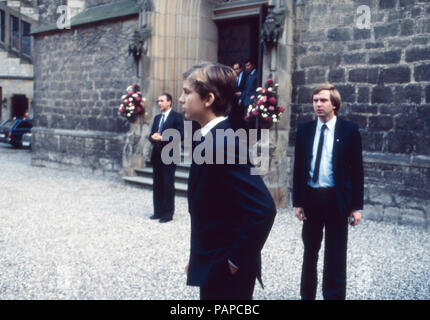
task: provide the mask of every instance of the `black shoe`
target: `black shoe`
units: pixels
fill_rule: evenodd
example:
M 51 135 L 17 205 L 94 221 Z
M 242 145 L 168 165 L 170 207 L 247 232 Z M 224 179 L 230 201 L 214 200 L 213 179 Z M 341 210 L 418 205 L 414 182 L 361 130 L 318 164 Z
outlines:
M 162 218 L 158 221 L 161 223 L 165 223 L 173 220 L 173 218 L 171 217 L 167 218 Z
M 159 219 L 160 219 L 160 217 L 154 214 L 155 215 L 150 216 L 150 219 L 154 220 Z

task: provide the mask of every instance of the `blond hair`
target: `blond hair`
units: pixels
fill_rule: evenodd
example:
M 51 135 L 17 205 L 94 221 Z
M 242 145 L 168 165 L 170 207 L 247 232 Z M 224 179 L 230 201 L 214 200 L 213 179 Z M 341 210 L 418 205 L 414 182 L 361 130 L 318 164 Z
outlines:
M 315 95 L 324 90 L 328 90 L 330 93 L 330 100 L 333 106 L 335 106 L 335 110 L 334 111 L 336 116 L 337 116 L 341 108 L 342 103 L 341 100 L 341 96 L 338 90 L 337 90 L 333 84 L 328 83 L 324 83 L 319 85 L 312 91 L 311 100 L 312 102 L 313 100 L 314 95 Z

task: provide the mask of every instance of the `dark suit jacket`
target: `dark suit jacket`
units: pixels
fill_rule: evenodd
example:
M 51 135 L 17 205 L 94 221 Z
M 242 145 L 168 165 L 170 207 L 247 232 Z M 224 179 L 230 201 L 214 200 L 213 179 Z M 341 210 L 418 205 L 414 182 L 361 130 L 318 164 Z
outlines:
M 363 178 L 362 147 L 361 138 L 357 124 L 342 119 L 338 117 L 335 126 L 335 135 L 333 145 L 333 170 L 337 202 L 340 214 L 347 217 L 352 211 L 363 209 Z M 312 152 L 315 133 L 317 124 L 317 120 L 298 125 L 295 146 L 294 178 L 293 185 L 293 207 L 304 207 L 313 199 L 306 199 L 306 185 L 310 178 L 309 172 L 312 158 Z
M 226 268 L 228 258 L 238 267 L 255 273 L 261 282 L 261 251 L 271 229 L 276 213 L 276 208 L 272 197 L 260 176 L 250 175 L 250 164 L 236 164 L 204 164 L 200 165 L 192 164 L 190 174 L 188 188 L 188 202 L 191 219 L 191 247 L 187 285 L 203 286 L 211 279 L 212 280 Z M 225 138 L 223 149 L 216 138 L 215 129 L 230 129 L 230 122 L 226 120 L 220 123 L 211 130 L 214 150 L 217 145 L 227 158 L 227 143 Z M 238 140 L 236 140 L 235 156 L 237 161 L 239 155 Z
M 244 90 L 241 97 L 243 107 L 244 105 L 245 109 L 247 109 L 251 102 L 251 96 L 255 96 L 256 94 L 256 90 L 258 86 L 258 73 L 255 69 L 255 71 L 253 74 L 249 74 L 246 82 Z
M 151 129 L 151 132 L 148 138 L 153 145 L 153 150 L 151 156 L 151 162 L 157 161 L 161 161 L 160 157 L 162 148 L 166 145 L 171 141 L 163 141 L 159 142 L 152 140 L 151 136 L 158 131 L 159 124 L 162 114 L 159 114 L 155 116 Z M 182 114 L 171 110 L 168 117 L 165 120 L 163 127 L 163 131 L 167 129 L 175 129 L 179 131 L 181 135 L 181 141 L 184 136 L 184 120 Z
M 241 79 L 239 83 L 239 86 L 236 85 L 236 91 L 238 91 L 243 92 L 243 91 L 245 87 L 246 81 L 248 77 L 248 74 L 244 71 L 242 71 L 242 75 Z

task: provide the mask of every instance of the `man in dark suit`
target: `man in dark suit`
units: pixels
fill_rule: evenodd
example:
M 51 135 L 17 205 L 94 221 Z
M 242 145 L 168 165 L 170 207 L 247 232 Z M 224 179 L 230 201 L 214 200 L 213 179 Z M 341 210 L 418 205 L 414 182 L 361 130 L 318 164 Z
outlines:
M 235 131 L 240 128 L 246 128 L 244 117 L 245 113 L 245 109 L 239 102 L 241 98 L 243 92 L 245 88 L 246 81 L 248 77 L 248 73 L 243 70 L 243 63 L 235 63 L 233 67 L 237 77 L 235 89 L 235 97 L 234 97 L 229 117 L 230 122 L 232 127 Z
M 325 247 L 323 285 L 322 289 L 324 299 L 345 299 L 346 293 L 346 268 L 348 223 L 354 227 L 360 223 L 362 216 L 361 211 L 363 207 L 363 174 L 361 137 L 357 125 L 337 117 L 339 111 L 341 107 L 341 98 L 339 93 L 332 84 L 322 84 L 312 92 L 313 107 L 318 119 L 300 125 L 297 131 L 295 147 L 294 177 L 293 186 L 293 202 L 296 217 L 303 222 L 302 236 L 304 245 L 304 256 L 301 281 L 301 296 L 303 300 L 315 299 L 317 284 L 317 268 L 318 252 L 322 243 L 323 231 L 325 227 Z
M 247 59 L 245 63 L 245 69 L 248 74 L 244 89 L 241 96 L 240 101 L 241 104 L 244 108 L 245 113 L 252 101 L 251 97 L 256 95 L 256 90 L 258 86 L 258 73 L 256 69 L 255 70 L 255 65 L 251 59 Z
M 242 91 L 244 90 L 246 82 L 248 75 L 243 69 L 243 64 L 238 62 L 234 64 L 233 69 L 235 72 L 237 76 L 237 79 L 235 89 L 235 95 L 240 99 L 241 94 L 242 96 Z
M 175 194 L 174 181 L 176 167 L 176 163 L 164 164 L 161 158 L 161 154 L 162 148 L 170 142 L 162 141 L 163 131 L 167 129 L 175 129 L 179 131 L 182 139 L 184 135 L 184 122 L 181 114 L 172 110 L 172 99 L 171 95 L 167 93 L 163 93 L 158 98 L 157 103 L 161 111 L 161 114 L 156 115 L 153 122 L 149 139 L 153 145 L 153 149 L 151 157 L 151 162 L 153 166 L 153 196 L 154 214 L 149 218 L 154 219 L 158 219 L 161 224 L 172 220 L 174 212 L 174 198 Z
M 187 284 L 200 287 L 200 299 L 252 299 L 255 282 L 257 278 L 261 281 L 261 251 L 271 229 L 276 213 L 275 204 L 261 177 L 250 173 L 251 168 L 247 161 L 239 162 L 238 139 L 229 140 L 224 136 L 217 136 L 217 133 L 225 134 L 231 127 L 226 116 L 233 100 L 236 77 L 233 70 L 229 67 L 215 63 L 208 63 L 193 67 L 184 74 L 183 92 L 179 100 L 185 113 L 185 118 L 197 121 L 201 126 L 200 134 L 204 142 L 198 141 L 194 151 L 188 186 L 188 202 L 191 219 L 191 243 L 189 263 L 186 269 L 188 277 Z M 226 158 L 229 142 L 234 144 L 234 154 L 230 154 L 235 159 L 234 164 L 227 164 Z M 201 164 L 197 161 L 199 149 L 205 156 L 213 151 L 212 155 Z M 223 159 L 222 163 L 216 162 L 215 159 Z

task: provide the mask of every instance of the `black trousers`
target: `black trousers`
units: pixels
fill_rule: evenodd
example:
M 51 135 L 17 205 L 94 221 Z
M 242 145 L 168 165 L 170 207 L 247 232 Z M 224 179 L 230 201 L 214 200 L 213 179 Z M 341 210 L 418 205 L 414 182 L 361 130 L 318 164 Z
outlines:
M 329 188 L 315 189 L 308 187 L 306 197 L 307 204 L 304 209 L 307 220 L 304 221 L 302 232 L 302 237 L 304 245 L 304 254 L 301 281 L 301 297 L 305 300 L 314 300 L 316 295 L 317 285 L 317 271 L 318 253 L 321 246 L 323 235 L 323 228 L 325 231 L 325 243 L 322 292 L 325 300 L 344 300 L 346 295 L 346 267 L 347 253 L 348 221 L 347 217 L 342 217 L 338 211 L 335 190 L 334 188 Z
M 240 267 L 236 274 L 232 275 L 227 262 L 218 269 L 221 269 L 216 271 L 216 275 L 211 277 L 207 284 L 201 287 L 200 288 L 200 300 L 252 300 L 256 277 L 257 272 Z
M 176 165 L 174 164 L 166 165 L 161 162 L 161 160 L 152 161 L 153 167 L 153 194 L 154 216 L 161 218 L 172 218 L 174 213 L 174 203 L 175 191 L 174 184 Z

